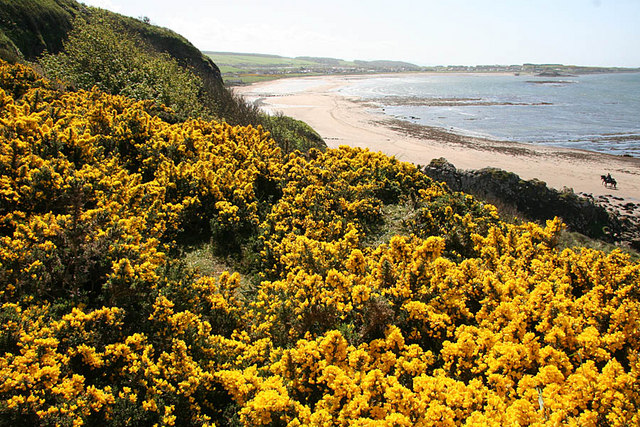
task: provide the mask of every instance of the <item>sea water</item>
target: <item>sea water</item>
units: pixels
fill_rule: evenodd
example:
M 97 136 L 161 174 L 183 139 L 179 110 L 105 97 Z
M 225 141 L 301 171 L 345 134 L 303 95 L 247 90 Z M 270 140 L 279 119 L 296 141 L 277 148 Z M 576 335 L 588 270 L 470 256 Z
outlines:
M 621 155 L 640 157 L 640 73 L 613 73 L 574 76 L 542 77 L 527 75 L 487 74 L 424 74 L 389 76 L 379 76 L 355 80 L 339 90 L 342 94 L 374 102 L 385 115 L 423 125 L 440 127 L 457 133 L 494 139 L 534 143 L 583 149 Z

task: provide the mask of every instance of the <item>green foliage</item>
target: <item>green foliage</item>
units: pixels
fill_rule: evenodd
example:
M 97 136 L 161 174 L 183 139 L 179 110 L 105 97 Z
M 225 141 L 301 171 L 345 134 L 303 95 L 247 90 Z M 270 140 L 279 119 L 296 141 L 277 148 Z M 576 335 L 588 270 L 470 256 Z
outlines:
M 262 114 L 257 106 L 252 103 L 248 103 L 241 95 L 235 93 L 224 85 L 213 82 L 205 82 L 205 91 L 207 95 L 204 101 L 209 108 L 215 112 L 216 116 L 230 124 L 235 125 L 252 125 L 256 126 L 260 121 Z
M 284 115 L 280 113 L 275 115 L 263 115 L 262 122 L 263 127 L 269 131 L 271 135 L 285 153 L 289 153 L 298 150 L 302 152 L 307 152 L 312 148 L 325 149 L 326 145 L 320 135 L 308 125 L 303 122 Z
M 25 67 L 0 67 L 0 87 L 9 94 L 12 98 L 16 99 L 20 98 L 30 89 L 52 89 L 53 85 L 48 81 L 45 80 L 37 73 L 33 69 Z
M 44 52 L 37 62 L 48 76 L 64 82 L 74 88 L 89 90 L 95 86 L 108 93 L 122 95 L 138 100 L 152 100 L 157 104 L 156 113 L 168 121 L 180 121 L 190 117 L 217 118 L 233 125 L 261 125 L 269 131 L 284 151 L 307 150 L 311 147 L 324 149 L 324 143 L 318 135 L 303 123 L 286 117 L 267 118 L 259 109 L 223 85 L 218 67 L 181 36 L 168 29 L 151 25 L 147 21 L 118 15 L 108 11 L 84 6 L 72 0 L 15 0 L 0 8 L 0 56 L 12 62 L 22 58 L 33 59 Z M 163 104 L 175 112 L 169 113 L 158 107 Z M 21 84 L 21 79 L 9 79 L 11 84 Z
M 175 59 L 164 53 L 159 53 L 140 47 L 144 45 L 134 34 L 124 35 L 117 31 L 117 24 L 106 14 L 97 13 L 89 20 L 77 19 L 66 43 L 64 52 L 54 55 L 46 55 L 40 59 L 40 63 L 50 77 L 68 81 L 76 87 L 87 90 L 95 86 L 109 93 L 127 96 L 139 100 L 152 99 L 173 109 L 180 119 L 207 114 L 198 98 L 202 85 L 201 80 L 191 71 L 180 66 Z
M 0 29 L 0 57 L 10 62 L 16 62 L 20 57 L 20 52 L 11 39 Z
M 620 246 L 601 240 L 592 238 L 583 234 L 566 230 L 563 230 L 560 234 L 558 244 L 561 249 L 569 248 L 570 249 L 577 250 L 580 248 L 587 248 L 609 253 L 615 250 L 623 252 L 629 256 L 631 260 L 636 262 L 640 261 L 640 253 L 631 248 Z
M 71 0 L 12 0 L 1 2 L 0 13 L 0 33 L 4 33 L 10 43 L 6 43 L 0 35 L 0 57 L 12 62 L 21 57 L 29 59 L 35 57 L 45 51 L 56 52 L 62 48 L 62 43 L 67 33 L 71 29 L 73 18 L 85 11 L 85 7 L 79 3 Z M 11 47 L 9 50 L 4 49 L 5 45 Z
M 431 236 L 439 235 L 443 237 L 445 242 L 445 252 L 450 258 L 459 260 L 477 255 L 473 238 L 473 234 L 485 235 L 491 227 L 498 226 L 500 220 L 496 208 L 491 205 L 486 205 L 478 201 L 471 196 L 463 193 L 452 193 L 443 189 L 433 190 L 422 192 L 418 205 L 420 208 L 408 223 L 409 228 L 418 236 L 424 238 Z

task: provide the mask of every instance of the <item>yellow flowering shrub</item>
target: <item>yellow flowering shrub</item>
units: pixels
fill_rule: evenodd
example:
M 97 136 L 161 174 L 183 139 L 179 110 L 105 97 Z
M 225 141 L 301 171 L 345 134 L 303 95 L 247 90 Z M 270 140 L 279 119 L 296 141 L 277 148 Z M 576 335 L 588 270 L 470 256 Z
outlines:
M 560 220 L 515 225 L 502 221 L 494 208 L 430 180 L 411 165 L 368 150 L 350 148 L 283 155 L 264 130 L 199 120 L 168 124 L 146 103 L 93 91 L 62 92 L 24 66 L 0 65 L 0 419 L 16 425 L 395 425 L 640 425 L 640 265 L 618 250 L 607 253 L 587 248 L 557 249 Z M 236 260 L 240 272 L 224 272 L 214 277 L 187 269 L 181 259 L 186 243 L 210 240 L 214 253 Z M 391 208 L 403 213 L 396 224 L 388 214 Z
M 0 249 L 0 259 L 5 267 L 0 277 L 19 292 L 28 292 L 40 298 L 77 296 L 100 297 L 110 304 L 131 296 L 133 283 L 137 291 L 146 291 L 159 279 L 156 273 L 173 238 L 195 233 L 210 234 L 210 222 L 214 224 L 214 236 L 220 245 L 239 244 L 259 223 L 261 201 L 275 191 L 268 184 L 278 180 L 280 163 L 279 148 L 259 129 L 243 128 L 242 132 L 225 124 L 194 120 L 172 125 L 149 113 L 147 103 L 104 94 L 98 91 L 58 93 L 20 67 L 3 66 L 2 82 L 20 81 L 23 85 L 6 85 L 19 97 L 15 99 L 4 89 L 0 89 L 3 101 L 0 158 L 0 227 L 3 231 Z M 12 298 L 10 289 L 4 291 L 8 300 Z

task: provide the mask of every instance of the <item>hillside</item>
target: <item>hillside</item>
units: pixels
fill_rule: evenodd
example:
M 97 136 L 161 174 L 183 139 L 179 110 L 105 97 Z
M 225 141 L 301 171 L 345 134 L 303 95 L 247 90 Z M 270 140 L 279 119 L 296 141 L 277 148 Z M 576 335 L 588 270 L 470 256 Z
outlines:
M 167 53 L 178 60 L 183 65 L 192 67 L 201 78 L 208 78 L 220 81 L 220 71 L 210 58 L 205 56 L 183 37 L 168 29 L 154 26 L 136 19 L 123 16 L 104 10 L 88 7 L 74 0 L 14 0 L 3 1 L 0 10 L 0 58 L 12 62 L 19 59 L 34 60 L 45 51 L 55 54 L 63 50 L 63 44 L 74 25 L 74 19 L 80 17 L 90 20 L 95 14 L 104 14 L 118 23 L 126 31 L 137 35 L 154 49 Z
M 156 113 L 171 122 L 184 120 L 190 117 L 215 118 L 233 124 L 260 126 L 267 130 L 285 152 L 315 148 L 324 149 L 325 144 L 321 137 L 304 123 L 281 115 L 269 116 L 261 113 L 258 107 L 248 103 L 224 86 L 218 67 L 183 37 L 167 29 L 150 24 L 145 18 L 134 19 L 100 9 L 85 6 L 72 0 L 57 1 L 41 0 L 16 0 L 0 10 L 0 44 L 4 39 L 6 49 L 0 51 L 0 56 L 11 61 L 33 61 L 49 78 L 57 80 L 71 88 L 89 90 L 96 86 L 103 91 L 143 101 L 152 100 L 156 105 Z
M 45 51 L 56 52 L 62 49 L 62 43 L 67 33 L 72 27 L 72 20 L 78 15 L 86 12 L 86 7 L 72 0 L 60 0 L 56 1 L 50 0 L 17 0 L 15 1 L 3 1 L 0 11 L 0 58 L 13 62 L 19 59 L 33 59 Z
M 0 63 L 0 377 L 0 423 L 4 425 L 404 425 L 635 425 L 639 424 L 640 265 L 618 250 L 608 253 L 586 248 L 558 248 L 561 222 L 511 224 L 501 219 L 494 207 L 431 180 L 414 166 L 368 150 L 344 147 L 334 150 L 284 153 L 263 129 L 195 118 L 171 123 L 163 119 L 156 104 L 94 90 L 62 90 L 25 66 Z

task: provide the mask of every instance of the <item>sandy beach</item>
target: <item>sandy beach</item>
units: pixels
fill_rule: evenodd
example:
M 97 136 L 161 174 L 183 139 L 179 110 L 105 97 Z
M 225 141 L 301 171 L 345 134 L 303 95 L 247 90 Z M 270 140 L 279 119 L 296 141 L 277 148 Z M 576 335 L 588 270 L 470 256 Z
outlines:
M 571 188 L 577 193 L 591 194 L 596 198 L 603 196 L 614 203 L 640 203 L 640 158 L 617 156 L 587 151 L 521 143 L 498 141 L 456 135 L 439 128 L 430 128 L 388 118 L 379 108 L 340 94 L 338 90 L 356 79 L 365 78 L 369 76 L 322 76 L 278 80 L 235 88 L 236 92 L 241 94 L 251 101 L 257 101 L 262 108 L 270 112 L 278 111 L 307 123 L 321 135 L 329 147 L 334 148 L 343 145 L 367 148 L 393 156 L 400 160 L 425 165 L 435 158 L 443 157 L 460 169 L 478 169 L 486 167 L 497 167 L 517 174 L 524 179 L 539 179 L 556 189 Z M 618 182 L 618 189 L 604 188 L 600 176 L 609 172 Z

